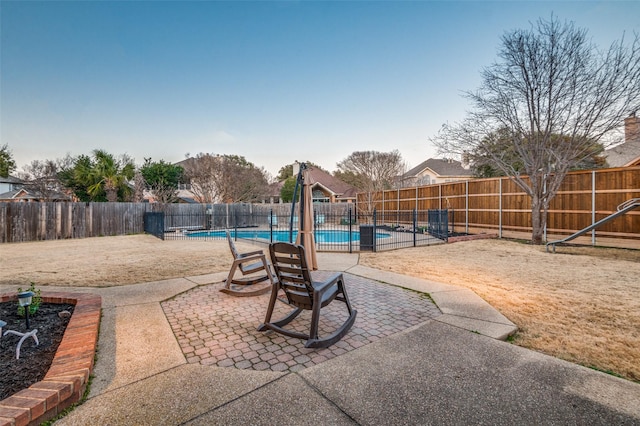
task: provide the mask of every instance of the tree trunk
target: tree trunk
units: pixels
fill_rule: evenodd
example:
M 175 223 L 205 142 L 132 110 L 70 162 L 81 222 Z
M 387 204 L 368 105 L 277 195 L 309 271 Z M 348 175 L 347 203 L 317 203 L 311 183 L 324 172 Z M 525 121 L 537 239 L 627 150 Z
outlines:
M 541 245 L 543 242 L 544 230 L 546 222 L 544 215 L 543 203 L 539 197 L 534 195 L 532 198 L 531 211 L 532 235 L 531 243 L 535 245 Z
M 117 189 L 107 188 L 106 189 L 106 197 L 108 202 L 117 202 L 118 198 Z

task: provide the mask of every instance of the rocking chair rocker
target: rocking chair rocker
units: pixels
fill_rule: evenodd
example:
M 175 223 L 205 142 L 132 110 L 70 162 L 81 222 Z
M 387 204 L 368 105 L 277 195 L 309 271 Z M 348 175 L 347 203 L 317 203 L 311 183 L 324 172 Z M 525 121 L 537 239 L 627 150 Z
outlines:
M 272 330 L 287 336 L 306 339 L 305 348 L 322 348 L 330 346 L 338 341 L 348 332 L 355 322 L 357 311 L 351 307 L 347 294 L 342 273 L 336 273 L 323 282 L 313 281 L 307 265 L 303 246 L 286 243 L 272 243 L 270 247 L 270 254 L 277 277 L 277 281 L 272 284 L 272 291 L 265 320 L 265 322 L 258 327 L 258 331 Z M 320 313 L 321 309 L 329 304 L 334 299 L 345 303 L 349 316 L 346 320 L 335 332 L 324 338 L 318 336 Z M 279 288 L 283 290 L 289 303 L 294 309 L 285 317 L 277 321 L 271 322 L 271 318 L 278 295 Z M 311 310 L 312 314 L 309 334 L 299 332 L 283 328 L 300 314 L 304 310 Z

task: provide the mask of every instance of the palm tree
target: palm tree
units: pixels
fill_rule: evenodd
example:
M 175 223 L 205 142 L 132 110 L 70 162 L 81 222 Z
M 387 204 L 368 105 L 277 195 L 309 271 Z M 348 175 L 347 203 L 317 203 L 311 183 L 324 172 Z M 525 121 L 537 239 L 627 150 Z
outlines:
M 107 201 L 112 202 L 127 199 L 133 190 L 126 183 L 134 177 L 135 170 L 135 166 L 132 160 L 125 155 L 119 161 L 112 155 L 103 150 L 98 149 L 93 151 L 93 160 L 85 156 L 80 156 L 76 162 L 74 169 L 74 179 L 85 188 L 92 201 Z

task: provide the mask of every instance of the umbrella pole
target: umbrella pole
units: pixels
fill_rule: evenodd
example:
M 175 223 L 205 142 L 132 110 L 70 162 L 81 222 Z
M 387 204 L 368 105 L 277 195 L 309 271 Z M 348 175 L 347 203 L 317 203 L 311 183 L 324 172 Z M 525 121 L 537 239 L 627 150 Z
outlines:
M 303 247 L 304 245 L 304 239 L 302 235 L 302 230 L 305 230 L 304 225 L 305 203 L 305 186 L 303 181 L 301 187 L 300 204 L 299 225 L 300 243 Z M 303 176 L 301 179 L 304 180 Z
M 305 163 L 300 163 L 299 169 L 297 177 L 292 200 L 292 204 L 290 218 L 290 229 L 289 242 L 293 244 L 293 222 L 295 211 L 295 207 L 298 190 L 299 184 L 302 179 L 302 171 L 307 168 Z M 301 200 L 302 203 L 302 197 Z

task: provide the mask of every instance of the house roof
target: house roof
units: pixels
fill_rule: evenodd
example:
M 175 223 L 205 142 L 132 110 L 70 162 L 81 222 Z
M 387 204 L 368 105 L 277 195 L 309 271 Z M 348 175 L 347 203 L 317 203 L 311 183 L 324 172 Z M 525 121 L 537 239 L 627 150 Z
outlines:
M 180 196 L 176 198 L 181 202 L 189 204 L 197 204 L 200 203 L 191 197 Z
M 636 117 L 636 112 L 632 112 L 630 116 L 624 119 L 624 124 L 625 142 L 612 148 L 605 150 L 605 156 L 609 167 L 626 167 L 640 164 L 640 117 Z
M 15 177 L 9 175 L 8 177 L 0 177 L 0 183 L 23 184 L 22 183 L 24 182 L 22 180 Z
M 609 149 L 605 150 L 605 154 L 609 167 L 625 167 L 633 165 L 639 161 L 640 161 L 640 139 L 636 139 L 624 143 Z
M 178 162 L 174 163 L 174 166 L 179 166 L 185 168 L 192 165 L 197 159 L 198 158 L 192 157 L 188 157 Z
M 426 169 L 429 169 L 441 177 L 448 176 L 467 176 L 471 177 L 473 174 L 472 170 L 462 167 L 461 162 L 448 159 L 436 159 L 430 158 L 411 169 L 403 175 L 403 179 L 416 177 Z
M 284 185 L 284 181 L 280 182 L 275 182 L 268 185 L 268 196 L 274 196 L 279 197 L 281 193 L 281 191 Z
M 32 191 L 26 188 L 19 188 L 0 194 L 0 200 L 13 200 L 17 199 L 22 200 L 40 200 L 43 198 L 38 192 Z M 61 193 L 51 193 L 51 200 L 69 200 L 69 197 Z
M 339 179 L 320 169 L 311 167 L 309 169 L 309 177 L 314 185 L 318 184 L 335 195 L 341 198 L 352 198 L 356 196 L 358 190 L 353 186 Z
M 3 200 L 12 200 L 17 198 L 26 199 L 36 199 L 36 197 L 28 193 L 25 189 L 21 188 L 17 189 L 16 189 L 0 194 L 0 201 Z

